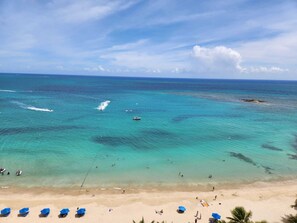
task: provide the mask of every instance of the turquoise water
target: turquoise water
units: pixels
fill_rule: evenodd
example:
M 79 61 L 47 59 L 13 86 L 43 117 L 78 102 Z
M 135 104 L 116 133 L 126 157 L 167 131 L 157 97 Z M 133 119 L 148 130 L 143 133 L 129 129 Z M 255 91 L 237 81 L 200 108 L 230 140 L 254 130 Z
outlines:
M 16 75 L 0 74 L 0 167 L 4 167 L 13 174 L 0 176 L 0 185 L 35 186 L 80 186 L 84 181 L 84 186 L 145 185 L 203 183 L 209 182 L 208 175 L 213 175 L 212 182 L 218 182 L 266 180 L 297 176 L 297 82 L 213 80 L 156 79 L 35 75 Z M 241 98 L 255 98 L 267 101 L 267 103 L 257 104 L 241 102 Z M 100 111 L 96 108 L 105 100 L 111 101 L 104 111 Z M 23 175 L 17 178 L 13 173 L 18 169 L 23 169 Z M 142 116 L 142 121 L 132 121 L 133 116 Z M 180 171 L 185 177 L 179 176 Z

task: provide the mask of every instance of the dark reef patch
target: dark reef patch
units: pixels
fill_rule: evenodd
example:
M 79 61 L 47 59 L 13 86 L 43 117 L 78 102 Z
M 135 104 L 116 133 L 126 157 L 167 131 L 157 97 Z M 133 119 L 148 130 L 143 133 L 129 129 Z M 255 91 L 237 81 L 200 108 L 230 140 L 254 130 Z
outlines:
M 251 164 L 255 166 L 257 166 L 257 164 L 250 158 L 240 153 L 231 152 L 229 153 L 231 157 L 234 157 L 247 163 Z
M 292 146 L 296 151 L 297 149 L 297 134 L 294 135 L 295 138 L 293 144 L 292 142 Z
M 297 160 L 297 154 L 287 154 L 289 158 L 290 159 Z
M 283 151 L 283 150 L 277 147 L 267 144 L 262 144 L 261 148 L 262 146 L 262 148 L 274 151 Z
M 236 114 L 219 114 L 215 115 L 209 114 L 185 114 L 183 115 L 179 115 L 172 118 L 172 122 L 174 122 L 176 123 L 184 121 L 188 119 L 195 118 L 226 118 L 239 118 L 243 116 Z
M 156 137 L 173 137 L 176 135 L 168 131 L 160 129 L 154 128 L 149 128 L 151 129 L 147 129 L 141 130 L 141 133 L 147 136 Z
M 262 165 L 263 169 L 264 167 L 265 173 L 269 174 L 273 174 L 272 171 L 273 169 L 270 167 Z
M 62 131 L 74 129 L 82 129 L 82 127 L 76 126 L 41 126 L 39 127 L 26 127 L 8 128 L 0 128 L 0 135 L 9 135 L 20 134 L 33 133 L 39 132 L 58 131 Z
M 180 115 L 178 116 L 177 116 L 173 118 L 172 119 L 173 122 L 181 122 L 191 118 L 199 117 L 201 115 Z
M 82 119 L 88 116 L 84 115 L 80 115 L 82 116 L 78 116 L 66 119 L 67 122 L 70 122 Z
M 146 141 L 141 137 L 133 136 L 96 136 L 91 138 L 91 140 L 96 143 L 109 146 L 116 147 L 124 145 L 127 146 L 131 147 L 135 149 L 141 149 L 141 150 L 145 149 L 145 150 L 154 148 L 153 147 L 153 145 L 150 145 L 150 143 Z
M 163 148 L 171 147 L 173 143 L 176 143 L 176 141 L 172 142 L 172 137 L 176 137 L 176 135 L 175 134 L 168 131 L 156 128 L 146 128 L 148 129 L 143 129 L 138 133 L 134 135 L 122 136 L 115 135 L 99 136 L 95 136 L 91 138 L 91 141 L 100 144 L 112 147 L 116 147 L 125 146 L 129 147 L 133 149 L 142 150 L 149 150 L 156 149 L 160 148 L 160 144 L 161 142 Z

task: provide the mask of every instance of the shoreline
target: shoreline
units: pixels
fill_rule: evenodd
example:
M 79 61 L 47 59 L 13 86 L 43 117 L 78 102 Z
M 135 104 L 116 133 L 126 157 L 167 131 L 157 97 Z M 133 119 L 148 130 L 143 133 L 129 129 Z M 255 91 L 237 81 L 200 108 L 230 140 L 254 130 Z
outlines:
M 0 191 L 4 190 L 10 192 L 28 191 L 29 190 L 33 192 L 36 191 L 40 193 L 45 191 L 55 193 L 65 193 L 65 190 L 67 190 L 67 194 L 74 195 L 78 192 L 91 191 L 95 191 L 101 194 L 113 194 L 123 190 L 130 191 L 131 193 L 154 192 L 190 192 L 199 190 L 200 191 L 207 192 L 214 186 L 221 189 L 236 189 L 247 186 L 250 187 L 257 184 L 266 185 L 284 183 L 289 183 L 287 184 L 295 183 L 297 186 L 297 177 L 292 176 L 288 177 L 280 177 L 263 180 L 249 180 L 243 181 L 221 182 L 217 182 L 211 178 L 209 182 L 195 183 L 178 183 L 176 184 L 170 183 L 134 184 L 123 184 L 121 185 L 117 184 L 111 185 L 93 186 L 95 185 L 79 187 L 79 186 L 39 186 L 22 186 L 6 185 L 0 185 Z
M 53 222 L 57 221 L 64 222 L 132 222 L 132 220 L 140 221 L 143 216 L 149 222 L 153 220 L 160 221 L 164 220 L 168 222 L 194 222 L 194 216 L 197 211 L 202 214 L 202 219 L 198 222 L 207 222 L 212 212 L 217 212 L 221 214 L 223 219 L 230 215 L 230 210 L 237 206 L 243 206 L 248 210 L 252 210 L 253 214 L 252 220 L 266 220 L 270 223 L 276 222 L 280 222 L 281 217 L 287 214 L 292 214 L 297 212 L 289 206 L 295 202 L 296 194 L 297 179 L 289 181 L 267 182 L 258 182 L 251 184 L 236 186 L 228 189 L 224 188 L 216 187 L 214 191 L 203 191 L 196 189 L 191 191 L 183 190 L 160 190 L 138 191 L 127 189 L 124 194 L 119 190 L 110 190 L 105 191 L 92 189 L 92 190 L 71 191 L 59 189 L 60 190 L 48 190 L 33 188 L 21 190 L 17 188 L 0 189 L 0 208 L 11 207 L 12 211 L 11 215 L 5 218 L 0 218 L 0 222 L 24 222 L 24 220 L 32 222 Z M 17 217 L 17 211 L 23 207 L 30 207 L 30 214 L 25 218 Z M 81 219 L 74 216 L 77 207 L 85 207 L 88 213 Z M 52 211 L 48 218 L 38 218 L 41 208 L 50 207 Z M 71 210 L 70 215 L 62 219 L 58 218 L 59 209 L 67 207 Z M 177 214 L 176 209 L 180 205 L 184 205 L 187 209 L 186 213 L 182 214 Z M 209 203 L 209 207 L 202 207 L 200 203 L 201 198 Z M 159 210 L 164 210 L 164 215 L 156 214 L 155 210 Z M 215 195 L 217 195 L 217 200 L 213 200 Z

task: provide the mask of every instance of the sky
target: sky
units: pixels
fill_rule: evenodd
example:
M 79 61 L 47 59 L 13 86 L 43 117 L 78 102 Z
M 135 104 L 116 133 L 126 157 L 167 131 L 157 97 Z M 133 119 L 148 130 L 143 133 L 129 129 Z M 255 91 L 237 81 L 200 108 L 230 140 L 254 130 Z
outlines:
M 32 0 L 0 0 L 0 73 L 29 73 L 119 76 L 198 78 L 257 79 L 290 80 L 297 80 L 297 0 L 154 0 Z

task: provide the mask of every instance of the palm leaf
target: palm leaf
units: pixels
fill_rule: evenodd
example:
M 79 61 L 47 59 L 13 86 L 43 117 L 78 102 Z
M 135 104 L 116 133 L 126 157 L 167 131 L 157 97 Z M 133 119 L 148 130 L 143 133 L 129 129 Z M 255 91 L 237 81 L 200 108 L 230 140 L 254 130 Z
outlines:
M 232 217 L 228 217 L 226 218 L 230 220 L 230 223 L 249 223 L 250 221 L 251 216 L 252 218 L 252 213 L 251 211 L 247 212 L 243 207 L 236 207 L 231 211 Z

